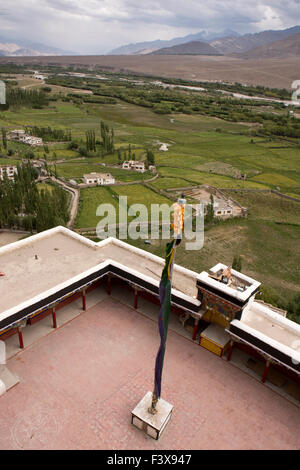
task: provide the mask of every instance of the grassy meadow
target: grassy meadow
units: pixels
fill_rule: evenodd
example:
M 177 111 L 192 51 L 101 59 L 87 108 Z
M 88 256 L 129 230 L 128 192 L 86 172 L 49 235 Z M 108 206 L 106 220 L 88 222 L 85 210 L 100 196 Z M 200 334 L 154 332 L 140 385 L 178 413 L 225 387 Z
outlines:
M 206 227 L 204 247 L 198 252 L 186 251 L 183 244 L 177 251 L 177 263 L 199 272 L 208 269 L 219 262 L 231 265 L 235 254 L 242 257 L 242 271 L 258 280 L 288 301 L 300 288 L 300 203 L 283 199 L 275 195 L 260 190 L 277 189 L 284 193 L 300 199 L 300 139 L 253 137 L 251 133 L 253 126 L 237 122 L 230 122 L 209 116 L 180 114 L 156 114 L 150 109 L 118 100 L 116 105 L 103 104 L 66 102 L 59 100 L 42 109 L 19 108 L 0 112 L 0 127 L 9 130 L 23 128 L 27 126 L 44 126 L 71 131 L 73 140 L 84 146 L 86 131 L 93 130 L 100 140 L 100 122 L 104 121 L 114 132 L 116 149 L 126 150 L 130 144 L 138 159 L 144 159 L 147 147 L 154 152 L 158 178 L 148 187 L 142 184 L 82 189 L 75 228 L 95 227 L 100 220 L 95 211 L 100 204 L 109 203 L 114 206 L 118 216 L 118 196 L 127 196 L 128 204 L 143 203 L 149 209 L 152 203 L 172 203 L 159 191 L 179 187 L 206 184 L 221 188 L 243 206 L 248 208 L 248 217 L 215 223 Z M 49 152 L 46 156 L 50 163 L 55 151 L 57 160 L 56 169 L 58 176 L 79 180 L 87 172 L 110 172 L 119 182 L 139 182 L 152 176 L 109 167 L 118 163 L 117 152 L 104 157 L 98 156 L 79 159 L 78 151 L 67 149 L 67 143 L 49 144 Z M 22 153 L 30 149 L 25 145 L 8 142 L 8 148 L 15 152 L 10 158 L 0 158 L 0 164 L 11 164 L 19 162 Z M 165 241 L 155 241 L 148 246 L 141 240 L 128 242 L 159 255 L 164 256 Z M 44 148 L 33 149 L 35 158 L 44 157 Z M 170 146 L 167 152 L 159 151 L 160 143 L 166 143 Z M 246 189 L 252 192 L 230 191 L 230 189 Z M 246 175 L 246 180 L 240 179 L 242 174 Z M 53 87 L 53 93 L 58 91 L 58 87 Z M 63 92 L 64 88 L 59 86 L 59 91 Z

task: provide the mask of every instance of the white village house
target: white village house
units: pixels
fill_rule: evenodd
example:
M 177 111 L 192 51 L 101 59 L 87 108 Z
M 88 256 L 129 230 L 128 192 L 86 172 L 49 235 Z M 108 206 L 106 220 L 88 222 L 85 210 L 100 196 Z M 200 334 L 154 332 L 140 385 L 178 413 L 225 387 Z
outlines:
M 115 178 L 109 173 L 101 173 L 91 172 L 93 173 L 83 175 L 83 180 L 84 184 L 88 184 L 107 185 L 111 185 L 115 184 Z
M 153 173 L 156 173 L 156 166 L 154 165 L 149 165 L 148 170 Z
M 24 134 L 26 135 L 20 137 L 19 141 L 32 146 L 41 146 L 43 145 L 43 141 L 42 138 L 37 137 L 28 135 Z
M 14 165 L 2 165 L 4 166 L 0 166 L 0 179 L 3 180 L 4 178 L 4 177 L 5 172 L 8 178 L 8 179 L 13 180 L 14 178 L 14 174 L 17 174 L 17 167 Z
M 159 151 L 168 151 L 168 144 L 164 143 L 162 143 L 161 148 L 160 146 Z
M 13 130 L 8 133 L 7 136 L 8 139 L 17 141 L 33 146 L 42 146 L 43 144 L 43 139 L 38 137 L 33 136 L 26 134 L 24 130 Z
M 127 169 L 137 171 L 143 173 L 146 171 L 145 167 L 145 163 L 140 161 L 131 160 L 129 161 L 124 161 L 122 167 L 123 169 Z

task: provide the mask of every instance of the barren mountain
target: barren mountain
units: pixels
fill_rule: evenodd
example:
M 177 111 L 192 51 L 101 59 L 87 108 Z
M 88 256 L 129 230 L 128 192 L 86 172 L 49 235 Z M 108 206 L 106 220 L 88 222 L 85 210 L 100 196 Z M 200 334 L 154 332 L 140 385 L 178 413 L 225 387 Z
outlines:
M 183 44 L 177 45 L 172 47 L 164 48 L 157 50 L 151 53 L 157 55 L 211 55 L 215 56 L 222 55 L 220 52 L 210 45 L 204 42 L 198 41 L 194 41 Z
M 237 53 L 243 53 L 251 50 L 257 47 L 272 43 L 272 42 L 286 38 L 298 33 L 300 33 L 300 26 L 295 26 L 295 27 L 283 30 L 273 31 L 271 30 L 253 34 L 246 34 L 237 38 L 235 37 L 228 37 L 215 40 L 209 42 L 209 44 L 215 48 L 220 52 L 225 55 L 229 55 Z
M 0 37 L 0 55 L 13 57 L 20 56 L 48 56 L 72 54 L 70 51 L 66 51 L 41 44 L 33 43 L 27 41 L 15 40 L 17 41 L 12 41 L 6 38 Z
M 249 59 L 257 59 L 274 58 L 278 58 L 292 56 L 296 56 L 300 57 L 300 32 L 290 37 L 277 41 L 273 42 L 270 44 L 262 46 L 255 48 L 248 52 L 240 55 L 242 58 Z
M 142 55 L 149 52 L 163 48 L 170 47 L 180 44 L 196 41 L 208 42 L 220 38 L 229 37 L 238 37 L 240 33 L 227 29 L 223 31 L 218 33 L 213 32 L 209 33 L 205 31 L 201 31 L 195 34 L 190 34 L 186 36 L 182 37 L 177 37 L 170 40 L 160 40 L 148 41 L 130 44 L 125 45 L 114 49 L 107 54 L 110 55 L 125 55 L 140 54 Z

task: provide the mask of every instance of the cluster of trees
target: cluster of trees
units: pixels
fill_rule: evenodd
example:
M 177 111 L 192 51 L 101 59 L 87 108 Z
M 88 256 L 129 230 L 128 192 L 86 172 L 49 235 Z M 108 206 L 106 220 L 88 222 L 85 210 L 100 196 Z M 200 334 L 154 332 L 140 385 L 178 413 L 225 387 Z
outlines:
M 125 150 L 122 157 L 122 150 L 119 148 L 117 151 L 118 159 L 119 163 L 121 163 L 128 160 L 132 160 L 134 161 L 136 160 L 136 156 L 135 152 L 132 152 L 131 145 L 129 144 L 127 151 Z
M 18 171 L 13 180 L 9 180 L 5 174 L 0 183 L 0 227 L 14 227 L 21 228 L 32 231 L 33 230 L 42 231 L 58 225 L 65 225 L 69 217 L 68 210 L 68 195 L 63 189 L 57 186 L 52 186 L 52 191 L 44 190 L 39 191 L 36 181 L 37 171 L 29 164 L 18 166 Z
M 286 119 L 282 116 L 281 120 L 274 120 L 271 122 L 264 123 L 264 127 L 262 129 L 258 129 L 257 133 L 266 135 L 275 136 L 279 136 L 295 138 L 300 138 L 300 124 L 299 120 L 291 119 Z
M 86 131 L 85 135 L 86 137 L 85 146 L 81 145 L 78 149 L 80 155 L 85 156 L 94 156 L 97 151 L 97 145 L 99 146 L 97 156 L 103 156 L 114 153 L 115 150 L 114 145 L 114 131 L 112 127 L 111 130 L 105 122 L 101 121 L 100 128 L 101 136 L 101 140 L 97 140 L 95 130 Z M 75 149 L 79 146 L 72 141 L 69 148 Z
M 114 151 L 114 132 L 113 128 L 109 129 L 108 125 L 105 122 L 101 121 L 101 126 L 100 124 L 102 141 L 101 143 L 103 148 L 106 153 L 113 153 Z
M 45 92 L 36 90 L 26 90 L 18 88 L 7 89 L 6 98 L 7 104 L 10 106 L 19 106 L 30 107 L 34 108 L 39 109 L 45 106 L 48 106 L 49 102 L 49 98 L 47 96 Z
M 261 96 L 282 99 L 290 99 L 291 94 L 288 89 L 283 89 L 269 88 L 264 86 L 258 85 L 244 85 L 237 82 L 233 84 L 213 82 L 206 82 L 190 81 L 182 79 L 176 78 L 160 78 L 161 82 L 177 85 L 203 87 L 209 90 L 223 90 L 234 93 L 238 93 L 251 96 Z
M 110 97 L 96 96 L 94 96 L 98 94 L 96 92 L 94 95 L 90 95 L 75 93 L 68 93 L 63 99 L 63 101 L 69 102 L 71 101 L 78 104 L 86 103 L 103 104 L 117 104 L 117 99 Z
M 209 93 L 200 93 L 192 91 L 173 89 L 167 89 L 148 83 L 144 86 L 138 85 L 128 81 L 112 79 L 100 85 L 94 79 L 84 79 L 69 77 L 53 77 L 51 82 L 62 85 L 92 90 L 94 95 L 101 96 L 106 100 L 108 98 L 117 99 L 140 106 L 151 108 L 155 113 L 162 114 L 178 113 L 207 115 L 233 122 L 247 122 L 264 124 L 258 131 L 260 134 L 296 137 L 300 137 L 300 125 L 297 120 L 282 113 L 271 113 L 259 112 L 262 105 L 261 101 L 257 100 L 238 99 L 222 95 L 217 91 L 221 89 L 231 92 L 238 92 L 250 95 L 260 95 L 279 98 L 291 98 L 287 90 L 269 89 L 265 87 L 244 86 L 237 83 L 232 85 L 228 84 L 208 83 L 203 84 Z M 167 82 L 175 84 L 193 85 L 195 83 L 183 81 L 179 79 L 167 79 Z M 283 109 L 285 105 L 272 103 L 273 108 L 279 111 Z M 86 96 L 81 99 L 94 100 L 95 96 Z M 202 85 L 197 82 L 197 86 Z
M 25 127 L 25 131 L 27 134 L 35 136 L 40 137 L 47 141 L 60 141 L 58 142 L 66 141 L 70 141 L 72 140 L 72 136 L 71 131 L 67 131 L 60 129 L 52 129 L 50 126 L 46 127 L 31 126 L 29 127 Z
M 91 130 L 90 131 L 86 131 L 86 148 L 88 152 L 91 151 L 96 151 L 96 140 L 95 131 Z
M 0 73 L 15 74 L 32 74 L 32 72 L 22 65 L 18 65 L 11 62 L 12 63 L 5 64 L 1 64 L 0 67 Z
M 209 224 L 209 223 L 213 222 L 214 218 L 214 199 L 212 193 L 210 196 L 210 201 L 208 205 L 207 206 L 206 213 L 204 221 L 205 221 L 205 224 Z
M 2 139 L 2 143 L 5 150 L 7 149 L 7 133 L 5 129 L 3 127 L 1 130 Z
M 147 149 L 146 152 L 146 158 L 148 166 L 151 165 L 155 165 L 155 158 L 154 154 L 152 150 Z

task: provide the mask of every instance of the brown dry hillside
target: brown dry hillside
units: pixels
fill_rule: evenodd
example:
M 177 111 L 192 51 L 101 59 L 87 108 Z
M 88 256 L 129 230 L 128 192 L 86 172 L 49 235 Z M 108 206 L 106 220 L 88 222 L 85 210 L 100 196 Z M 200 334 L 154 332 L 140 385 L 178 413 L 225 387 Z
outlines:
M 221 38 L 211 41 L 210 40 L 210 44 L 221 52 L 225 55 L 228 55 L 238 53 L 242 54 L 255 48 L 269 44 L 273 42 L 281 40 L 292 36 L 296 34 L 300 33 L 300 26 L 296 26 L 283 30 L 274 30 L 264 31 L 257 33 L 251 34 L 247 34 L 237 37 L 229 37 Z
M 177 45 L 170 47 L 162 48 L 154 51 L 152 54 L 157 55 L 203 55 L 218 56 L 222 54 L 213 47 L 207 43 L 199 41 L 194 41 L 190 42 Z
M 270 44 L 258 47 L 246 53 L 241 55 L 244 59 L 257 59 L 289 57 L 290 56 L 298 56 L 300 59 L 300 32 L 290 37 L 277 41 L 273 42 Z
M 181 78 L 191 80 L 224 81 L 232 83 L 237 82 L 245 84 L 261 85 L 271 87 L 290 89 L 292 82 L 300 78 L 300 57 L 292 57 L 276 59 L 266 59 L 262 60 L 252 59 L 246 60 L 238 58 L 219 56 L 185 56 L 139 55 L 115 56 L 63 56 L 41 57 L 0 57 L 0 64 L 10 62 L 18 64 L 29 64 L 36 68 L 40 65 L 51 65 L 66 66 L 70 65 L 86 67 L 92 70 L 100 67 L 113 71 L 127 71 L 158 76 Z

